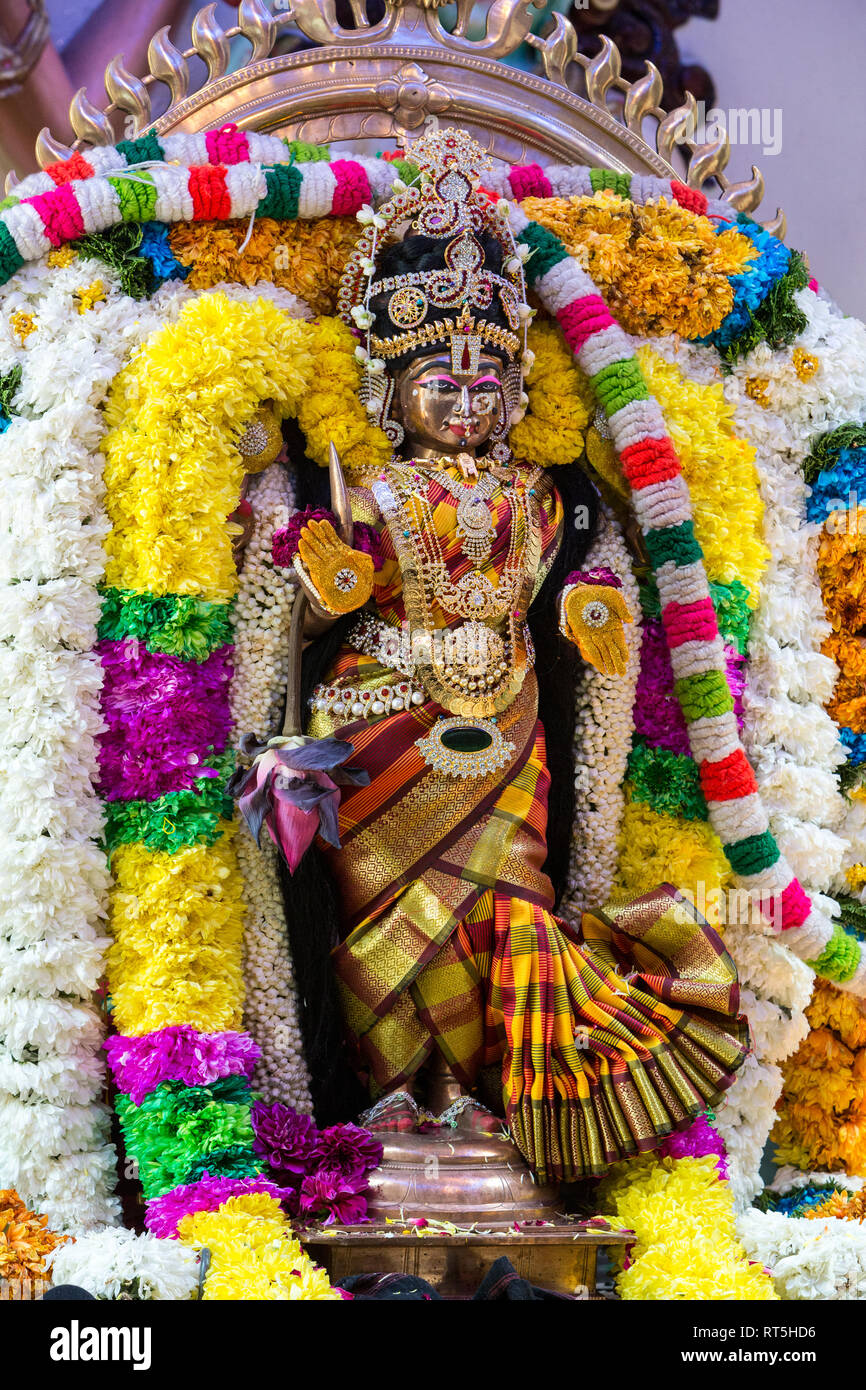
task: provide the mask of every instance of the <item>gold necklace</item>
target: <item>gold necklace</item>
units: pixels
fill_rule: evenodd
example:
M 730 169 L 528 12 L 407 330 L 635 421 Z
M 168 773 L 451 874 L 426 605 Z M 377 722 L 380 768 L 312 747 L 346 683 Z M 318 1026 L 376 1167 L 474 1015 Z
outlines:
M 513 607 L 523 581 L 526 544 L 532 528 L 530 502 L 535 493 L 533 487 L 505 486 L 503 477 L 490 475 L 468 486 L 450 478 L 441 465 L 422 471 L 413 463 L 395 469 L 397 490 L 403 515 L 403 538 L 413 548 L 428 610 L 436 603 L 448 614 L 472 620 L 501 619 Z M 457 532 L 464 555 L 474 567 L 457 581 L 452 580 L 437 531 L 428 489 L 430 480 L 437 482 L 457 503 Z M 488 559 L 496 533 L 495 516 L 488 505 L 500 487 L 510 512 L 508 552 L 497 585 L 480 568 Z
M 411 464 L 392 466 L 393 479 L 382 473 L 370 486 L 390 534 L 400 566 L 406 612 L 411 626 L 430 636 L 429 659 L 418 662 L 418 672 L 429 694 L 453 714 L 472 716 L 493 714 L 507 707 L 521 686 L 534 656 L 524 623 L 542 550 L 538 510 L 544 475 L 540 469 L 531 470 L 525 485 L 503 488 L 511 515 L 508 552 L 497 586 L 476 568 L 456 582 L 450 577 L 425 487 L 423 465 Z M 460 625 L 439 634 L 434 619 L 434 602 L 448 614 L 466 619 Z M 486 623 L 504 619 L 505 629 L 501 634 Z

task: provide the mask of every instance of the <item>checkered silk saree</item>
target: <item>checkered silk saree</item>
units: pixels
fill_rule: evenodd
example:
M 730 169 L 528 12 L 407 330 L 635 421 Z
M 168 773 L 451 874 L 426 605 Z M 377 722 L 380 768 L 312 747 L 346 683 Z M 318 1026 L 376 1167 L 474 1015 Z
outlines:
M 549 778 L 532 671 L 516 699 L 499 717 L 499 727 L 516 748 L 510 766 L 471 780 L 442 776 L 424 763 L 415 745 L 443 711 L 429 703 L 374 723 L 355 722 L 336 731 L 355 745 L 351 764 L 369 771 L 370 785 L 345 790 L 340 811 L 341 849 L 331 854 L 342 897 L 345 935 L 333 958 L 356 1064 L 376 1096 L 406 1083 L 437 1047 L 468 1089 L 483 1066 L 501 1065 L 504 1109 L 514 1139 L 540 1178 L 572 1179 L 601 1172 L 613 1162 L 651 1149 L 720 1098 L 748 1053 L 748 1028 L 739 1016 L 736 970 L 720 939 L 667 885 L 609 915 L 585 914 L 579 931 L 552 915 L 552 886 L 543 871 Z M 382 676 L 373 660 L 345 650 L 334 677 L 356 685 Z

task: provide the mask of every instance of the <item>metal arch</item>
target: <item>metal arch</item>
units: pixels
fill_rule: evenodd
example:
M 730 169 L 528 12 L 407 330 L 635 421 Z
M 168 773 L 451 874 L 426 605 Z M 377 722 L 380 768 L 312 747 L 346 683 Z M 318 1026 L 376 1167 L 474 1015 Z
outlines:
M 543 37 L 530 32 L 536 8 L 532 0 L 491 0 L 482 37 L 466 37 L 472 0 L 458 0 L 457 27 L 446 32 L 432 0 L 387 0 L 383 19 L 367 25 L 362 0 L 353 5 L 360 27 L 345 31 L 336 22 L 334 0 L 287 0 L 284 12 L 272 13 L 263 0 L 241 0 L 237 25 L 223 29 L 210 3 L 192 20 L 191 46 L 183 52 L 170 42 L 165 27 L 154 36 L 148 51 L 149 72 L 141 78 L 127 72 L 119 55 L 106 69 L 106 105 L 101 111 L 79 91 L 69 109 L 77 146 L 114 143 L 116 116 L 123 116 L 127 134 L 199 131 L 234 121 L 241 127 L 319 143 L 395 139 L 420 129 L 430 115 L 464 125 L 489 151 L 506 160 L 590 164 L 622 172 L 678 176 L 672 161 L 675 145 L 681 145 L 687 160 L 684 181 L 720 195 L 741 211 L 755 212 L 765 189 L 759 171 L 734 184 L 723 173 L 730 153 L 727 137 L 700 146 L 690 138 L 695 114 L 693 97 L 670 113 L 661 108 L 661 77 L 652 64 L 634 84 L 622 79 L 619 51 L 606 37 L 595 59 L 580 53 L 575 28 L 559 13 Z M 530 74 L 501 62 L 526 41 L 538 52 L 544 76 Z M 45 129 L 36 144 L 41 167 L 72 152 Z M 241 36 L 251 45 L 247 63 L 229 74 L 230 42 Z M 298 52 L 273 54 L 275 45 L 288 34 L 313 45 Z M 153 85 L 166 87 L 170 104 L 163 114 L 153 117 Z M 198 90 L 193 91 L 189 60 L 203 58 L 208 73 Z M 766 227 L 783 236 L 784 218 L 780 211 Z

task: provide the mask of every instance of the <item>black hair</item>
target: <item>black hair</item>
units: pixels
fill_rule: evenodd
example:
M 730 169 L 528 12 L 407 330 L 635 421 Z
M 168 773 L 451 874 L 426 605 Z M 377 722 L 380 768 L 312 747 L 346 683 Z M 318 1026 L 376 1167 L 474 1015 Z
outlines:
M 434 238 L 416 233 L 386 248 L 379 259 L 376 278 L 383 279 L 414 272 L 446 270 L 445 252 L 453 237 Z M 383 339 L 399 336 L 404 330 L 393 324 L 388 314 L 388 305 L 394 290 L 389 290 L 373 296 L 369 307 L 374 316 L 371 334 Z M 496 238 L 488 231 L 481 231 L 475 235 L 484 253 L 484 268 L 496 274 L 502 274 L 502 248 Z M 495 288 L 490 306 L 482 311 L 472 310 L 473 314 L 496 326 L 512 331 L 501 304 L 498 292 Z M 419 356 L 428 356 L 437 346 L 423 343 L 388 361 L 390 371 L 401 371 Z M 425 317 L 417 326 L 455 315 L 456 311 L 429 304 Z M 507 357 L 503 350 L 485 343 L 484 351 L 505 361 Z
M 575 807 L 574 764 L 575 689 L 581 665 L 576 648 L 559 633 L 558 596 L 569 573 L 582 565 L 597 527 L 598 495 L 582 468 L 576 465 L 556 469 L 553 476 L 564 507 L 564 533 L 558 554 L 528 613 L 528 622 L 536 652 L 536 670 L 543 673 L 539 685 L 539 714 L 545 733 L 550 779 L 546 870 L 551 879 L 557 905 L 565 888 Z M 327 857 L 313 845 L 292 877 L 280 857 L 280 874 L 300 1009 L 300 1022 L 316 1118 L 323 1125 L 354 1118 L 370 1100 L 350 1065 L 331 955 L 339 940 L 339 894 Z M 293 459 L 297 507 L 329 506 L 328 473 L 307 458 L 301 433 L 293 421 L 284 425 L 289 455 Z M 306 710 L 315 684 L 325 680 L 356 616 L 353 612 L 338 620 L 305 650 L 302 671 L 302 709 Z M 576 508 L 585 508 L 585 524 L 579 530 L 575 525 Z

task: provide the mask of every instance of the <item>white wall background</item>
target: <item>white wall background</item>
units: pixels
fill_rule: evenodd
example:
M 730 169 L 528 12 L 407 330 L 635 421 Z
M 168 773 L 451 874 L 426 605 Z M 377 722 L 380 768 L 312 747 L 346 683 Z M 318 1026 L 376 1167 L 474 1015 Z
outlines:
M 866 318 L 866 0 L 721 0 L 719 18 L 713 21 L 694 19 L 678 31 L 681 53 L 690 60 L 701 62 L 713 76 L 721 108 L 764 107 L 782 109 L 782 145 L 775 157 L 745 146 L 733 146 L 726 173 L 735 181 L 749 177 L 753 162 L 765 176 L 766 195 L 757 215 L 764 221 L 781 205 L 788 217 L 787 243 L 807 252 L 812 272 L 847 313 Z

